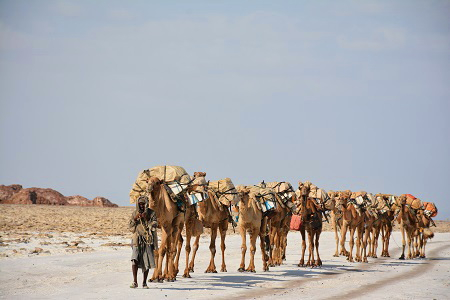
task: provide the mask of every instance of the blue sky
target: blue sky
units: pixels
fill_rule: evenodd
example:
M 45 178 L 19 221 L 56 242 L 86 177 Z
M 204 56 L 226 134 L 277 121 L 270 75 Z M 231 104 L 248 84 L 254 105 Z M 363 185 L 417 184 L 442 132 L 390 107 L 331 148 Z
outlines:
M 450 2 L 444 1 L 200 1 L 0 1 L 0 183 L 53 188 L 67 195 L 79 194 L 91 198 L 102 195 L 121 205 L 127 205 L 129 189 L 139 171 L 155 165 L 172 164 L 184 166 L 189 172 L 206 171 L 209 179 L 231 177 L 235 183 L 253 184 L 263 180 L 287 180 L 295 185 L 300 180 L 310 180 L 324 189 L 347 189 L 398 194 L 411 193 L 424 200 L 436 202 L 440 211 L 438 219 L 450 218 L 450 208 L 446 191 L 450 178 L 450 120 Z

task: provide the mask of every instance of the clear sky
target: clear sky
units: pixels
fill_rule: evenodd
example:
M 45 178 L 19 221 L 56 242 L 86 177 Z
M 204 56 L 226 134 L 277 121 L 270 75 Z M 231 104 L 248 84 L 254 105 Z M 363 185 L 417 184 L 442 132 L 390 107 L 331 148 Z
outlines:
M 79 194 L 89 198 L 103 196 L 120 205 L 129 205 L 128 192 L 139 171 L 156 165 L 171 164 L 184 166 L 188 172 L 205 171 L 210 180 L 229 177 L 237 184 L 254 184 L 260 181 L 290 181 L 296 188 L 298 180 L 308 180 L 325 189 L 346 189 L 398 194 L 411 193 L 424 200 L 435 202 L 440 210 L 438 219 L 450 218 L 449 191 L 450 185 L 450 1 L 82 1 L 0 1 L 0 184 L 20 183 L 25 187 L 49 187 L 68 195 Z

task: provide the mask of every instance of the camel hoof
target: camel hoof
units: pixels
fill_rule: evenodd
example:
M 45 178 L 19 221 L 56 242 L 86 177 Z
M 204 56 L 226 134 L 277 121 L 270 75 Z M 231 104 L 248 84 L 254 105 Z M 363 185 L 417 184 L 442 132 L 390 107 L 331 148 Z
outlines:
M 405 257 L 402 255 L 402 256 L 398 258 L 401 260 L 405 260 Z
M 334 253 L 333 257 L 339 257 L 339 255 L 335 254 Z
M 227 269 L 225 268 L 223 268 L 219 271 L 223 272 L 227 272 Z
M 193 268 L 189 268 L 189 272 L 190 272 L 194 273 L 194 269 Z
M 269 264 L 270 267 L 275 267 L 275 264 Z
M 241 272 L 245 272 L 245 269 L 243 268 L 239 268 L 238 271 Z

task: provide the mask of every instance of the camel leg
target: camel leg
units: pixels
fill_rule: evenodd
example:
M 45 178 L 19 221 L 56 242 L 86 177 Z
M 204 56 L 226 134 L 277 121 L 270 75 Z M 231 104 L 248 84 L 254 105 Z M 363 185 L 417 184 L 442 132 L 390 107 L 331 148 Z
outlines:
M 321 229 L 320 231 L 316 231 L 316 237 L 315 235 L 316 239 L 315 242 L 317 258 L 316 262 L 316 266 L 322 266 L 322 262 L 319 254 L 319 240 L 321 232 Z
M 402 253 L 399 259 L 404 260 L 405 258 L 405 250 L 406 244 L 405 233 L 405 229 L 403 225 L 403 222 L 401 225 L 402 241 Z
M 270 267 L 275 267 L 275 262 L 274 264 L 275 257 L 275 253 L 274 253 L 276 249 L 275 248 L 275 233 L 276 229 L 275 226 L 271 226 L 270 228 L 269 235 L 269 242 L 271 246 L 271 247 L 268 252 L 268 263 Z
M 412 254 L 413 242 L 413 236 L 412 238 L 413 232 L 412 234 L 411 230 L 408 230 L 407 235 L 408 252 L 408 254 L 407 258 L 409 259 L 411 259 L 413 258 Z
M 362 262 L 368 263 L 367 254 L 367 247 L 369 244 L 369 252 L 370 250 L 370 243 L 371 245 L 370 232 L 371 232 L 370 228 L 365 228 L 364 231 L 362 238 L 363 243 L 362 248 L 362 253 L 363 251 L 362 258 Z
M 179 261 L 182 248 L 184 240 L 181 234 L 181 230 L 180 232 L 177 239 L 177 249 L 175 258 L 175 262 L 174 266 L 175 270 L 175 276 L 178 274 L 179 270 Z M 187 251 L 188 245 L 190 250 L 190 235 L 189 237 L 189 241 L 187 241 L 186 248 Z M 186 231 L 186 236 L 187 234 L 187 229 Z
M 356 252 L 355 257 L 357 262 L 361 262 L 362 261 L 361 256 L 361 241 L 362 243 L 361 236 L 361 230 L 359 225 L 358 225 L 355 230 L 356 232 Z
M 385 226 L 383 223 L 381 226 L 381 233 L 382 249 L 381 256 L 384 257 L 386 256 L 386 252 L 385 245 L 386 245 L 385 241 L 386 237 L 385 230 Z
M 209 248 L 211 253 L 210 263 L 208 267 L 205 272 L 206 273 L 217 273 L 215 263 L 214 261 L 216 252 L 215 242 L 217 235 L 218 225 L 216 224 L 212 224 L 211 229 L 211 237 L 210 244 Z
M 298 265 L 299 267 L 303 267 L 305 266 L 304 259 L 306 248 L 306 236 L 304 226 L 300 231 L 302 238 L 302 250 L 301 259 Z
M 191 249 L 191 235 L 186 229 L 186 244 L 185 248 L 186 258 L 185 270 L 184 271 L 183 278 L 191 278 L 191 277 L 189 273 L 189 260 Z M 179 259 L 179 255 L 177 252 L 177 260 Z M 181 247 L 179 247 L 178 251 L 181 252 Z M 178 244 L 182 244 L 182 241 L 181 243 Z
M 340 246 L 341 244 L 341 252 L 340 254 L 348 257 L 349 256 L 349 252 L 345 249 L 346 231 L 347 233 L 348 223 L 344 221 L 343 222 L 341 229 Z
M 246 243 L 246 230 L 243 226 L 239 226 L 242 243 L 241 246 L 241 261 L 240 266 L 238 270 L 240 272 L 244 272 L 245 270 L 245 257 L 247 248 Z
M 392 232 L 392 225 L 389 225 L 387 234 L 386 243 L 386 257 L 390 257 L 389 250 L 390 237 Z
M 419 245 L 419 237 L 420 233 L 417 229 L 416 232 L 414 240 L 414 249 L 415 251 L 413 256 L 415 257 L 419 257 L 420 256 Z
M 353 227 L 350 228 L 349 246 L 349 251 L 348 260 L 349 262 L 353 262 L 353 258 L 352 253 L 353 255 L 354 238 L 355 228 Z
M 164 257 L 166 253 L 168 236 L 167 232 L 164 228 L 162 229 L 161 244 L 158 252 L 158 260 L 157 265 L 152 276 L 151 281 L 155 281 L 156 280 L 160 282 L 164 281 L 163 280 L 162 273 L 162 266 Z
M 261 230 L 259 235 L 260 239 L 260 246 L 262 254 L 263 270 L 263 271 L 267 271 L 269 270 L 268 259 L 269 261 L 268 255 L 266 252 L 266 248 L 264 236 L 264 232 L 262 231 Z M 255 242 L 256 244 L 256 239 Z M 270 253 L 270 250 L 269 251 Z
M 274 245 L 275 251 L 275 265 L 279 266 L 282 264 L 281 241 L 281 236 L 282 232 L 281 228 L 278 227 L 276 230 L 275 234 Z
M 256 250 L 256 240 L 259 234 L 258 228 L 251 231 L 250 240 L 250 262 L 248 268 L 245 270 L 248 272 L 256 272 L 255 268 L 254 259 L 255 254 Z M 263 247 L 264 245 L 264 231 L 261 235 L 261 243 Z M 265 249 L 262 249 L 263 253 L 263 257 L 264 263 L 266 263 L 265 258 Z
M 310 228 L 308 231 L 309 251 L 309 258 L 307 264 L 307 266 L 315 267 L 314 250 L 314 230 Z
M 335 234 L 336 250 L 334 255 L 332 256 L 337 257 L 339 256 L 339 238 L 337 222 L 335 219 L 334 213 L 332 216 L 332 220 L 333 228 Z
M 221 272 L 227 272 L 225 261 L 225 248 L 226 250 L 225 240 L 228 227 L 228 220 L 226 220 L 219 224 L 220 235 L 221 237 L 221 245 L 222 259 Z
M 199 243 L 200 235 L 198 235 L 195 240 L 193 246 L 193 253 L 189 266 L 189 272 L 194 272 L 194 263 L 197 251 L 199 247 Z

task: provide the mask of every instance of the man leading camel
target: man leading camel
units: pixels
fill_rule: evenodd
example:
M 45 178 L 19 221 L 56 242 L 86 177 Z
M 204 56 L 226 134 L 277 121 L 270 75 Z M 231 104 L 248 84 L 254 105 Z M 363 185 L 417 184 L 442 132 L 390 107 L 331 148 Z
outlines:
M 132 256 L 131 258 L 132 264 L 133 282 L 130 287 L 134 288 L 138 287 L 137 280 L 137 274 L 138 268 L 141 268 L 143 272 L 143 288 L 148 288 L 146 283 L 149 269 L 155 267 L 154 250 L 158 249 L 156 229 L 157 223 L 155 213 L 148 206 L 148 197 L 142 196 L 138 198 L 136 210 L 132 214 L 129 223 L 129 227 L 132 233 Z

